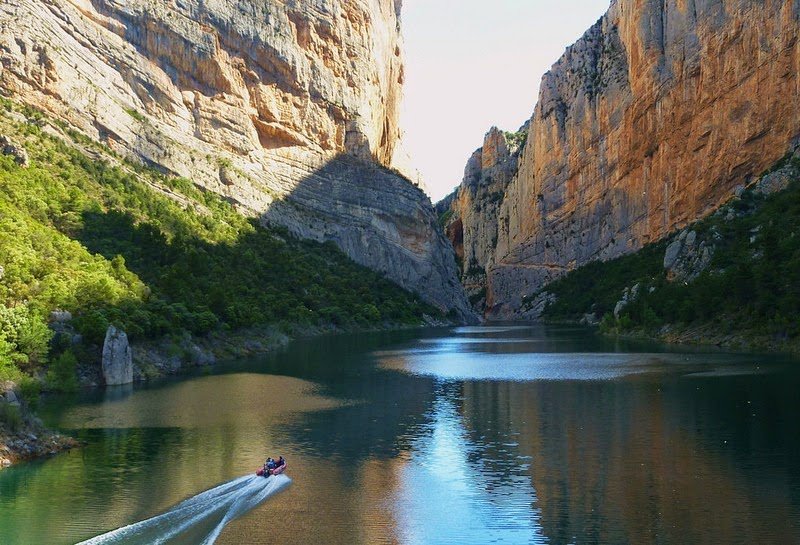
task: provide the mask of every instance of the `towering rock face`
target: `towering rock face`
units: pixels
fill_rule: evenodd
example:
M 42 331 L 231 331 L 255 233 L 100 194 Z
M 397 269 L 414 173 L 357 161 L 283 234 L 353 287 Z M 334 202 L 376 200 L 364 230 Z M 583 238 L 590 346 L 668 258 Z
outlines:
M 527 124 L 516 133 L 507 134 L 494 127 L 485 135 L 483 146 L 474 152 L 466 166 L 463 181 L 454 194 L 437 204 L 437 211 L 445 216 L 445 231 L 453 246 L 462 269 L 462 281 L 472 303 L 478 312 L 485 311 L 486 293 L 486 268 L 492 261 L 498 235 L 497 218 L 499 209 L 507 188 L 517 171 L 519 155 L 527 134 Z
M 635 250 L 712 211 L 733 195 L 737 186 L 747 183 L 795 147 L 800 129 L 800 3 L 792 0 L 615 0 L 605 16 L 571 47 L 544 78 L 518 174 L 509 186 L 499 212 L 497 243 L 489 270 L 489 304 L 494 317 L 519 316 L 523 299 L 562 273 L 593 260 L 612 258 Z
M 46 111 L 123 154 L 136 157 L 224 196 L 245 213 L 288 227 L 300 235 L 337 242 L 354 260 L 380 271 L 444 309 L 466 310 L 466 301 L 455 284 L 456 273 L 443 238 L 438 235 L 428 200 L 403 177 L 381 170 L 379 195 L 368 195 L 351 177 L 364 179 L 376 171 L 375 164 L 397 170 L 402 152 L 398 119 L 403 77 L 399 23 L 401 0 L 197 0 L 175 1 L 135 0 L 14 0 L 0 3 L 0 91 Z M 397 275 L 392 267 L 402 261 Z

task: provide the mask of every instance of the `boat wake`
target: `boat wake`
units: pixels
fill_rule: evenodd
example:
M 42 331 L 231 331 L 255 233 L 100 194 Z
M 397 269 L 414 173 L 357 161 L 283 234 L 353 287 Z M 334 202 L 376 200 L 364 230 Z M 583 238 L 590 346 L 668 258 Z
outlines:
M 266 479 L 256 476 L 245 476 L 229 481 L 186 500 L 161 515 L 117 529 L 82 542 L 77 545 L 140 544 L 156 545 L 166 543 L 171 540 L 191 534 L 191 543 L 202 545 L 212 545 L 228 523 L 250 511 L 271 496 L 279 492 L 292 482 L 286 475 L 278 475 Z

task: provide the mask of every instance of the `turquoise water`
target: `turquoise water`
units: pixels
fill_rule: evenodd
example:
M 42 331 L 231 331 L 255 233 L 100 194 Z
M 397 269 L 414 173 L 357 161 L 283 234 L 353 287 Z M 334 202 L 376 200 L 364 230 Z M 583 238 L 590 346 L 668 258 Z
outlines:
M 42 409 L 44 419 L 88 442 L 85 447 L 49 460 L 19 466 L 0 473 L 0 544 L 72 544 L 167 512 L 168 529 L 191 520 L 185 531 L 165 543 L 199 543 L 219 526 L 218 544 L 247 544 L 632 543 L 800 543 L 800 365 L 785 358 L 701 350 L 670 350 L 660 345 L 603 340 L 580 328 L 496 326 L 331 337 L 295 342 L 279 354 L 220 366 L 212 372 L 138 387 L 49 400 Z M 249 477 L 268 454 L 289 458 L 286 482 L 265 494 Z M 118 536 L 114 543 L 150 543 L 169 532 L 157 525 Z M 223 484 L 219 497 L 195 495 Z

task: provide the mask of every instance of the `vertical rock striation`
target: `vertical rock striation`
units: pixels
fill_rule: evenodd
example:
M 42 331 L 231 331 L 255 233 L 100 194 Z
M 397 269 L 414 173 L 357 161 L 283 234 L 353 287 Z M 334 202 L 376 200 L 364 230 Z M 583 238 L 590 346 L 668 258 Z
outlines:
M 147 0 L 13 0 L 0 3 L 0 92 L 44 110 L 124 155 L 135 157 L 223 196 L 245 213 L 288 227 L 297 234 L 338 243 L 354 260 L 378 270 L 443 309 L 469 314 L 447 244 L 435 229 L 435 220 L 428 199 L 402 176 L 381 170 L 381 196 L 370 195 L 351 181 L 351 174 L 362 180 L 376 171 L 375 164 L 397 171 L 404 156 L 398 120 L 403 78 L 400 29 L 401 0 L 188 0 L 179 2 Z M 352 234 L 355 228 L 363 230 L 360 243 Z
M 517 133 L 507 134 L 493 126 L 485 136 L 483 146 L 474 152 L 466 166 L 463 180 L 457 191 L 436 206 L 440 214 L 445 214 L 445 231 L 453 246 L 462 269 L 461 278 L 471 302 L 477 311 L 484 312 L 486 303 L 486 268 L 492 261 L 498 235 L 497 222 L 499 209 L 507 188 L 517 171 L 519 156 L 527 134 L 527 123 Z
M 123 385 L 133 383 L 132 351 L 125 332 L 116 328 L 113 325 L 108 327 L 106 334 L 102 351 L 102 370 L 105 384 L 109 386 Z
M 593 260 L 608 259 L 636 250 L 709 213 L 734 194 L 736 186 L 748 183 L 795 146 L 800 132 L 800 3 L 790 0 L 615 0 L 606 14 L 545 74 L 518 174 L 507 190 L 498 215 L 498 238 L 489 272 L 488 287 L 492 315 L 499 317 L 518 316 L 523 300 L 556 276 Z

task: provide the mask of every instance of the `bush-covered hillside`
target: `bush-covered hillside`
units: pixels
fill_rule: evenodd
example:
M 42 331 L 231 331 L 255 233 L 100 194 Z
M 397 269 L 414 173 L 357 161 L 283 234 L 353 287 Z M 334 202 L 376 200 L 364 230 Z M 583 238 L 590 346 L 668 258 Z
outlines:
M 133 340 L 187 331 L 199 336 L 215 330 L 270 324 L 283 326 L 328 325 L 351 327 L 384 323 L 420 323 L 423 314 L 435 311 L 378 274 L 353 263 L 333 245 L 301 241 L 280 230 L 266 229 L 236 213 L 232 206 L 213 194 L 201 192 L 188 180 L 171 178 L 126 162 L 78 134 L 45 119 L 38 113 L 5 100 L 0 103 L 0 132 L 25 147 L 31 163 L 23 168 L 10 155 L 0 155 L 0 381 L 38 372 L 51 360 L 50 377 L 69 376 L 75 360 L 65 346 L 53 346 L 47 322 L 53 309 L 69 311 L 85 345 L 101 343 L 108 324 L 121 326 Z M 49 136 L 60 131 L 63 137 Z
M 757 344 L 784 345 L 800 338 L 800 181 L 795 174 L 800 171 L 800 161 L 788 157 L 775 166 L 794 178 L 785 190 L 766 196 L 750 188 L 711 216 L 689 227 L 702 240 L 713 247 L 713 256 L 707 268 L 695 278 L 669 281 L 663 263 L 668 240 L 651 245 L 636 253 L 607 262 L 596 262 L 579 269 L 548 286 L 545 290 L 556 295 L 557 301 L 546 308 L 544 317 L 551 320 L 575 320 L 590 312 L 603 318 L 602 327 L 608 331 L 632 332 L 639 331 L 651 334 L 675 333 L 695 328 L 715 332 L 717 336 L 732 335 Z M 640 284 L 637 296 L 615 318 L 612 313 L 624 290 Z

